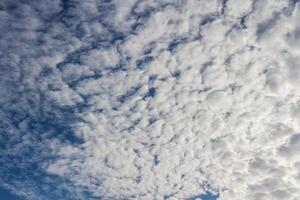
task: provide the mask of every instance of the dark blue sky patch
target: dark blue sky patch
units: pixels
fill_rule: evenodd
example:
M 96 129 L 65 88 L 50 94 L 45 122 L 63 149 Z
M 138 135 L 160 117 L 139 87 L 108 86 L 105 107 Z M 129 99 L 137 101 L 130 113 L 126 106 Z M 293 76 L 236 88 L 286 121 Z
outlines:
M 152 117 L 148 120 L 149 124 L 150 125 L 156 122 L 157 120 L 158 122 L 158 119 L 154 117 Z
M 177 79 L 180 77 L 181 73 L 181 71 L 179 70 L 177 70 L 172 74 L 174 78 L 175 77 Z
M 208 15 L 205 17 L 204 18 L 201 22 L 201 26 L 203 26 L 207 24 L 211 23 L 217 18 L 213 15 Z
M 124 94 L 120 96 L 119 96 L 118 100 L 120 103 L 124 103 L 127 99 L 131 97 L 135 94 L 137 93 L 137 92 L 140 88 L 140 86 L 136 86 L 134 87 L 133 87 Z
M 245 23 L 248 15 L 245 15 L 241 17 L 240 20 L 240 27 L 244 29 L 247 29 L 247 27 Z
M 210 193 L 206 194 L 199 197 L 203 200 L 215 200 L 220 196 L 218 195 L 214 195 Z
M 155 154 L 154 159 L 154 164 L 157 165 L 161 162 L 160 161 L 157 154 L 156 156 Z
M 197 195 L 189 198 L 186 200 L 199 200 L 197 199 L 206 200 L 217 200 L 219 198 L 219 194 L 214 194 L 210 192 L 208 192 L 205 194 Z
M 6 155 L 7 159 L 2 158 L 3 162 L 5 160 L 8 162 L 1 163 L 0 174 L 1 179 L 0 182 L 0 186 L 3 182 L 12 186 L 13 186 L 14 190 L 19 191 L 25 195 L 30 195 L 37 196 L 41 199 L 47 200 L 58 199 L 74 200 L 81 199 L 95 199 L 92 193 L 85 189 L 79 187 L 75 185 L 71 182 L 64 178 L 59 177 L 55 175 L 51 175 L 47 173 L 41 168 L 36 163 L 40 162 L 37 155 L 42 151 L 34 152 L 36 149 L 31 152 L 33 156 L 29 157 L 19 156 L 19 159 L 15 156 L 7 156 Z M 28 199 L 25 197 L 21 197 L 17 198 L 17 196 L 10 194 L 8 190 L 0 190 L 0 199 L 6 200 L 10 200 L 10 198 L 1 198 L 2 196 L 13 197 L 11 200 L 19 200 Z M 48 160 L 49 163 L 52 160 Z M 24 193 L 22 192 L 27 191 Z M 30 192 L 27 194 L 25 193 Z
M 222 5 L 221 14 L 225 14 L 225 11 L 227 7 L 227 4 L 228 0 L 222 0 Z
M 169 50 L 167 51 L 174 52 L 176 50 L 179 44 L 182 44 L 188 41 L 187 38 L 178 38 L 180 39 L 176 39 L 170 42 L 167 49 Z
M 16 195 L 1 187 L 0 188 L 0 199 L 3 200 L 22 200 L 24 199 L 18 196 L 16 196 Z
M 49 143 L 53 139 L 59 139 L 62 143 L 66 143 L 74 145 L 82 143 L 82 140 L 75 135 L 71 126 L 77 119 L 74 113 L 74 108 L 63 108 L 53 104 L 46 99 L 41 91 L 26 91 L 19 90 L 12 84 L 5 87 L 12 87 L 8 100 L 9 106 L 0 106 L 2 112 L 5 114 L 0 123 L 3 133 L 0 137 L 0 186 L 4 184 L 10 186 L 16 191 L 22 191 L 26 189 L 33 195 L 40 197 L 45 200 L 50 199 L 61 199 L 61 195 L 65 194 L 71 197 L 76 187 L 65 180 L 55 176 L 51 176 L 45 172 L 42 164 L 50 162 L 55 159 L 53 153 L 49 147 Z M 0 195 L 0 199 L 9 200 L 10 197 L 1 199 L 1 195 L 10 195 L 3 190 Z M 46 70 L 44 73 L 51 73 Z M 55 186 L 59 184 L 59 189 Z M 25 184 L 28 188 L 23 188 Z
M 153 61 L 153 57 L 151 56 L 147 56 L 139 60 L 138 59 L 136 63 L 137 67 L 137 68 L 142 69 L 148 64 Z
M 80 108 L 66 107 L 62 108 L 51 104 L 49 101 L 48 105 L 45 100 L 45 105 L 41 109 L 39 113 L 36 113 L 36 116 L 32 116 L 28 123 L 28 128 L 26 131 L 33 137 L 37 140 L 42 140 L 47 138 L 49 139 L 53 138 L 57 138 L 64 142 L 74 144 L 80 144 L 84 141 L 81 138 L 77 137 L 75 133 L 73 132 L 72 125 L 80 120 L 75 114 L 75 110 Z
M 150 88 L 146 94 L 145 95 L 143 99 L 145 100 L 146 98 L 150 97 L 154 97 L 156 93 L 156 89 L 154 88 Z
M 36 132 L 37 139 L 40 140 L 48 138 L 57 138 L 64 142 L 70 143 L 73 144 L 79 144 L 84 143 L 82 139 L 76 136 L 76 135 L 73 131 L 68 125 L 63 123 L 69 123 L 67 122 L 58 122 L 54 120 L 48 120 L 36 122 L 33 121 L 30 125 L 30 129 L 27 131 L 29 131 L 33 134 L 35 134 Z M 45 134 L 49 137 L 43 137 L 46 136 Z M 42 133 L 46 133 L 44 134 L 42 134 Z

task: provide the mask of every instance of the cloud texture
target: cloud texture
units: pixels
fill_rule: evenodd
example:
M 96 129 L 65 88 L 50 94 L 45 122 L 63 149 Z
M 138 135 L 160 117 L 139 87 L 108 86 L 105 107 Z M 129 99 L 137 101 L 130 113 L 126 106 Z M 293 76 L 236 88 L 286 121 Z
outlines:
M 30 200 L 41 199 L 136 199 L 140 200 L 161 199 L 193 199 L 207 192 L 218 194 L 220 200 L 283 200 L 298 200 L 300 195 L 300 58 L 300 3 L 295 0 L 243 0 L 179 0 L 173 1 L 111 0 L 1 0 L 0 5 L 0 168 L 0 186 Z

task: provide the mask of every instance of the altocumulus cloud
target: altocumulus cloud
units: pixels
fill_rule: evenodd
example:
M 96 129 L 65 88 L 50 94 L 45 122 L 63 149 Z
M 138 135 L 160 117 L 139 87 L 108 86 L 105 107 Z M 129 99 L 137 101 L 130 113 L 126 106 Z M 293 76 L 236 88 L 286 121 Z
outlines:
M 0 186 L 6 190 L 30 200 L 65 199 L 90 199 L 119 200 L 123 199 L 152 200 L 201 199 L 207 194 L 220 200 L 297 200 L 300 196 L 300 39 L 300 3 L 295 0 L 243 0 L 161 0 L 127 0 L 1 0 L 0 8 Z

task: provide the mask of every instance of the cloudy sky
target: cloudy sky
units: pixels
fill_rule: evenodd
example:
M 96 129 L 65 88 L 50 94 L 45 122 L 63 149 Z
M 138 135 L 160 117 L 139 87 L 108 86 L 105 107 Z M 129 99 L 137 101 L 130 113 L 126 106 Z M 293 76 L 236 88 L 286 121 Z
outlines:
M 217 200 L 300 200 L 300 2 L 296 0 L 0 0 L 0 199 L 9 200 Z

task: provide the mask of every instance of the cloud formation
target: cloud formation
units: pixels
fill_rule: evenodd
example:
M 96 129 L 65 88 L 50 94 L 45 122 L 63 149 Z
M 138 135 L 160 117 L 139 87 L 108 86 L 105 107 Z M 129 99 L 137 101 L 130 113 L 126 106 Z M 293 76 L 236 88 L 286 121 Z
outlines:
M 84 1 L 68 0 L 2 0 L 0 4 L 0 128 L 0 186 L 27 199 L 164 199 L 172 200 L 196 198 L 207 192 L 217 195 L 220 200 L 259 199 L 295 200 L 300 197 L 299 178 L 300 128 L 299 124 L 300 108 L 299 33 L 300 5 L 298 1 L 214 0 L 187 1 L 93 0 Z

